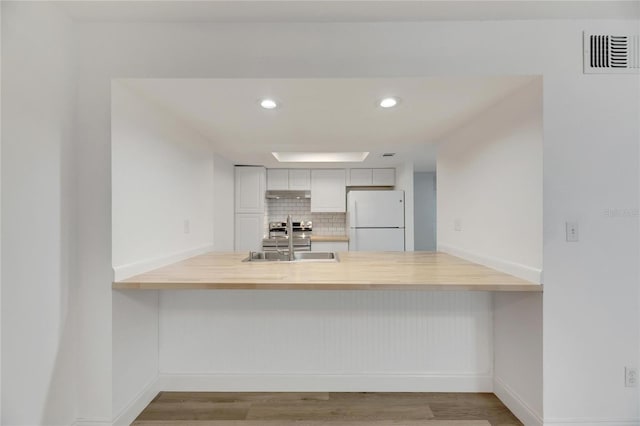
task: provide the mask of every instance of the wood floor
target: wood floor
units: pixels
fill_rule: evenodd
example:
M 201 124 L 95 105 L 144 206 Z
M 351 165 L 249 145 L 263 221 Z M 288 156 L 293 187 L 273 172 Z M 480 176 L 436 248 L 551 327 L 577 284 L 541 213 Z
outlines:
M 270 393 L 162 392 L 150 403 L 134 422 L 135 426 L 317 426 L 325 425 L 334 426 L 508 426 L 522 425 L 512 413 L 491 393 L 293 393 Z

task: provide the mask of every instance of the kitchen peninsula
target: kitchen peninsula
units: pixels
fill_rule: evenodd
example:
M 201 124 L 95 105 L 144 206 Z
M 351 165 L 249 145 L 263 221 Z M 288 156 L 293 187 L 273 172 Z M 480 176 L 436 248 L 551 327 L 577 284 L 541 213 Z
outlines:
M 542 292 L 542 286 L 442 252 L 338 252 L 339 262 L 242 262 L 248 255 L 243 252 L 225 253 L 213 252 L 191 258 L 113 283 L 113 289 L 124 290 L 250 289 L 257 290 L 451 290 L 476 291 Z

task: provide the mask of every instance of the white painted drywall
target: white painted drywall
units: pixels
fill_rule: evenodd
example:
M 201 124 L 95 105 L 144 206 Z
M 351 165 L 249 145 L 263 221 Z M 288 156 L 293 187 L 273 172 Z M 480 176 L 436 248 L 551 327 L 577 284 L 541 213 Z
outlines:
M 543 425 L 543 317 L 542 294 L 516 293 L 497 293 L 493 295 L 494 305 L 493 315 L 494 325 L 494 393 L 527 425 Z
M 73 111 L 73 83 L 72 36 L 69 19 L 50 4 L 20 4 L 2 2 L 2 216 L 2 378 L 2 425 L 71 424 L 76 420 L 76 364 L 75 349 L 78 344 L 74 336 L 76 295 L 72 280 L 73 226 L 72 217 L 72 197 L 73 177 L 69 166 Z
M 113 418 L 117 418 L 123 415 L 131 402 L 136 400 L 140 397 L 140 393 L 154 384 L 158 377 L 159 365 L 158 344 L 159 304 L 157 291 L 132 292 L 114 291 L 112 301 L 114 314 L 112 320 L 113 338 L 112 403 Z
M 110 303 L 108 250 L 110 235 L 107 202 L 109 196 L 109 131 L 108 102 L 111 77 L 356 77 L 363 76 L 540 74 L 544 75 L 544 216 L 546 224 L 544 238 L 545 291 L 544 298 L 544 414 L 552 419 L 634 419 L 638 417 L 637 390 L 624 389 L 619 380 L 622 364 L 638 359 L 638 344 L 627 336 L 637 336 L 638 320 L 638 229 L 637 218 L 611 219 L 602 216 L 603 208 L 638 206 L 637 99 L 638 82 L 635 76 L 585 76 L 581 73 L 582 31 L 636 31 L 633 21 L 534 20 L 513 22 L 463 22 L 328 24 L 234 24 L 200 25 L 149 23 L 79 23 L 77 29 L 80 67 L 78 101 L 79 140 L 92 142 L 78 144 L 79 216 L 79 270 L 86 308 L 82 338 L 110 335 Z M 87 347 L 84 389 L 92 396 L 109 386 L 110 376 L 100 343 Z M 580 212 L 582 243 L 571 245 L 564 242 L 564 221 Z M 81 408 L 88 413 L 101 412 L 99 399 L 86 397 Z M 442 50 L 442 39 L 455 41 Z M 100 45 L 101 55 L 94 55 Z
M 446 136 L 439 146 L 437 162 L 438 244 L 439 250 L 451 252 L 532 280 L 539 280 L 542 267 L 542 160 L 543 156 L 542 101 L 542 80 L 535 80 L 529 85 L 489 108 L 458 130 Z M 496 294 L 494 298 L 494 391 L 525 424 L 541 425 L 543 420 L 542 297 L 538 295 Z
M 487 110 L 457 130 L 444 137 L 439 144 L 437 162 L 437 186 L 438 246 L 440 250 L 469 257 L 473 260 L 484 258 L 495 267 L 509 266 L 503 270 L 539 282 L 539 275 L 542 268 L 542 188 L 543 184 L 542 171 L 543 150 L 542 137 L 542 89 L 541 80 L 537 80 Z
M 404 190 L 405 194 L 405 251 L 414 251 L 414 165 L 410 162 L 402 164 L 396 168 L 396 182 L 395 189 Z
M 113 261 L 116 280 L 192 255 L 211 250 L 213 246 L 214 218 L 214 173 L 214 155 L 210 142 L 171 114 L 133 91 L 123 82 L 115 81 L 112 86 L 111 99 L 112 197 Z M 152 386 L 158 375 L 158 326 L 159 320 L 157 292 L 130 293 L 126 292 L 114 292 L 112 301 L 113 359 L 112 373 L 113 387 L 113 417 L 117 418 L 123 415 L 130 403 L 138 398 L 141 390 Z M 224 184 L 226 162 L 217 157 L 219 181 Z M 220 206 L 217 211 L 225 212 Z
M 414 240 L 415 250 L 426 250 L 431 251 L 436 250 L 437 233 L 436 230 L 437 225 L 436 220 L 437 215 L 436 176 L 436 172 L 416 172 L 414 175 Z
M 234 189 L 234 164 L 218 154 L 214 155 L 214 174 L 213 181 L 214 185 L 213 202 L 214 206 L 213 223 L 213 249 L 217 251 L 234 251 L 234 222 L 235 218 L 234 209 L 234 198 L 235 194 Z
M 533 20 L 529 21 L 466 22 L 250 24 L 120 23 L 75 23 L 78 66 L 77 118 L 73 171 L 75 177 L 77 246 L 78 326 L 79 417 L 97 419 L 110 417 L 112 301 L 110 174 L 110 94 L 112 78 L 161 77 L 374 77 L 386 76 L 543 74 L 544 78 L 544 282 L 544 412 L 548 422 L 581 420 L 614 425 L 613 419 L 638 423 L 638 390 L 623 388 L 621 366 L 639 361 L 638 216 L 613 217 L 602 214 L 606 210 L 638 207 L 638 81 L 636 76 L 585 76 L 581 73 L 582 31 L 624 32 L 637 30 L 636 21 Z M 579 219 L 582 239 L 577 245 L 564 243 L 564 222 L 569 218 Z M 3 223 L 8 209 L 4 192 L 7 160 L 3 151 Z M 15 123 L 23 131 L 32 131 L 32 122 Z M 56 258 L 57 247 L 45 249 L 47 258 Z M 47 218 L 50 210 L 38 210 L 33 217 Z M 21 166 L 28 169 L 35 159 L 21 159 Z M 9 329 L 3 309 L 3 340 Z M 17 22 L 26 27 L 30 22 L 23 16 Z M 3 72 L 3 87 L 12 82 Z M 23 310 L 27 302 L 14 301 Z M 47 180 L 44 169 L 36 175 Z M 451 41 L 443 50 L 441 40 Z M 3 260 L 3 287 L 6 264 Z M 8 304 L 3 293 L 3 308 Z
M 169 263 L 179 258 L 210 250 L 213 246 L 214 188 L 214 155 L 211 143 L 173 115 L 133 92 L 124 83 L 115 81 L 112 87 L 112 141 L 112 256 L 116 280 L 159 266 L 158 262 Z

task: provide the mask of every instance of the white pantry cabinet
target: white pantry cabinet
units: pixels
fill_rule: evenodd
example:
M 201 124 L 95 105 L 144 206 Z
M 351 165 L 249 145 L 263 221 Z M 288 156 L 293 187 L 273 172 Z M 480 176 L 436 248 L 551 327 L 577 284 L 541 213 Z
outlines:
M 311 172 L 311 212 L 346 212 L 346 174 L 344 169 L 313 169 Z
M 262 240 L 264 236 L 264 213 L 257 213 L 253 214 L 235 214 L 235 251 L 260 251 L 262 247 Z
M 243 166 L 235 166 L 235 213 L 259 213 L 263 214 L 265 209 L 265 198 L 266 176 L 265 167 Z
M 348 242 L 341 242 L 337 241 L 333 242 L 325 241 L 312 241 L 311 246 L 311 251 L 318 252 L 344 252 L 348 251 Z
M 310 190 L 310 169 L 267 169 L 267 190 Z
M 377 168 L 373 169 L 367 168 L 365 169 L 355 168 L 349 170 L 349 186 L 395 186 L 395 168 Z

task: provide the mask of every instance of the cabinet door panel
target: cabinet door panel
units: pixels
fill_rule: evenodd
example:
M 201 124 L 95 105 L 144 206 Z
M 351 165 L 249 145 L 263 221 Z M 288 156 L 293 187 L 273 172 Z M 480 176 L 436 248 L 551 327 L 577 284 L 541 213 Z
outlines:
M 311 171 L 311 212 L 346 212 L 346 175 L 344 169 L 316 169 Z
M 289 169 L 267 169 L 267 190 L 289 190 Z
M 372 169 L 350 169 L 350 186 L 368 186 L 372 185 Z
M 265 191 L 265 169 L 262 167 L 235 167 L 235 213 L 264 213 Z
M 382 168 L 380 169 L 372 169 L 372 184 L 375 186 L 395 186 L 395 169 L 391 168 Z
M 262 248 L 262 240 L 264 236 L 264 214 L 236 214 L 235 219 L 235 251 L 260 251 Z
M 288 173 L 289 189 L 294 190 L 311 190 L 310 175 L 310 169 L 289 169 Z
M 341 252 L 348 251 L 348 242 L 324 242 L 312 242 L 311 249 L 315 252 Z

